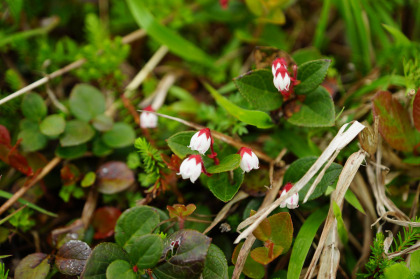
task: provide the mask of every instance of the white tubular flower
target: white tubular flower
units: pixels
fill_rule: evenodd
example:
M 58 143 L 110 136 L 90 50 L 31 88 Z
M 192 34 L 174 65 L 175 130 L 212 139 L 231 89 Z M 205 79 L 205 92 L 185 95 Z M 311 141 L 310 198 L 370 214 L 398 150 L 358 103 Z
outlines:
M 200 155 L 190 155 L 188 158 L 183 161 L 180 167 L 180 172 L 176 174 L 183 176 L 181 177 L 184 179 L 190 179 L 193 184 L 196 180 L 197 180 L 201 173 L 203 169 L 203 163 L 202 159 Z
M 288 93 L 291 81 L 289 74 L 287 69 L 286 62 L 283 58 L 278 58 L 273 61 L 272 66 L 272 71 L 274 78 L 273 77 L 273 82 L 275 86 L 278 90 L 280 92 L 284 95 Z
M 280 205 L 281 208 L 285 208 L 287 205 L 287 208 L 292 209 L 298 208 L 300 206 L 298 205 L 299 199 L 299 195 L 297 192 L 280 204 Z M 289 183 L 286 184 L 282 192 L 280 197 L 282 197 L 286 195 L 289 190 L 293 187 L 293 184 L 289 182 Z
M 245 147 L 241 147 L 238 153 L 241 157 L 240 165 L 241 169 L 245 172 L 248 172 L 252 170 L 253 169 L 258 169 L 259 167 L 259 162 L 258 158 L 255 154 L 250 148 Z
M 147 107 L 143 109 L 145 110 L 140 114 L 140 127 L 143 128 L 156 128 L 157 126 L 158 119 L 157 115 L 148 112 L 154 112 L 155 110 L 150 106 Z
M 207 151 L 210 148 L 212 139 L 211 136 L 210 130 L 209 128 L 205 128 L 195 133 L 191 139 L 190 144 L 188 147 L 192 150 L 195 150 L 204 155 Z

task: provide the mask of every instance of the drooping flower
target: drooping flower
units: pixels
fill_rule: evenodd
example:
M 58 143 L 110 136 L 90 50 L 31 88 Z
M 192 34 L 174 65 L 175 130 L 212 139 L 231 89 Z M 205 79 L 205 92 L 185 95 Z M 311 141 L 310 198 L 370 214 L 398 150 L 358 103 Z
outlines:
M 190 150 L 195 150 L 202 154 L 205 154 L 210 147 L 212 142 L 211 134 L 209 128 L 206 128 L 201 130 L 194 134 L 190 141 L 190 145 L 188 147 L 192 149 Z
M 184 160 L 181 164 L 180 168 L 180 172 L 176 174 L 183 176 L 181 177 L 184 179 L 190 179 L 193 184 L 196 180 L 197 180 L 204 168 L 203 162 L 201 156 L 199 155 L 190 155 L 189 157 Z
M 240 165 L 241 169 L 245 172 L 248 172 L 252 170 L 253 169 L 258 169 L 259 167 L 259 162 L 258 158 L 253 151 L 249 148 L 245 147 L 241 147 L 238 152 L 239 155 L 240 153 L 241 158 Z
M 298 203 L 299 201 L 299 195 L 297 192 L 280 204 L 280 205 L 281 208 L 285 208 L 287 205 L 287 208 L 292 209 L 299 207 Z M 281 197 L 285 196 L 287 193 L 293 186 L 293 184 L 289 182 L 284 186 L 284 188 L 281 193 Z
M 140 115 L 140 124 L 141 128 L 156 128 L 157 126 L 158 119 L 157 115 L 149 112 L 155 112 L 155 111 L 151 106 L 147 106 L 149 107 L 144 108 L 143 112 Z
M 283 96 L 288 97 L 290 96 L 290 90 L 289 92 L 291 82 L 291 78 L 290 77 L 287 69 L 287 65 L 286 61 L 282 58 L 278 58 L 273 61 L 272 66 L 272 72 L 274 77 L 273 80 L 274 85 Z

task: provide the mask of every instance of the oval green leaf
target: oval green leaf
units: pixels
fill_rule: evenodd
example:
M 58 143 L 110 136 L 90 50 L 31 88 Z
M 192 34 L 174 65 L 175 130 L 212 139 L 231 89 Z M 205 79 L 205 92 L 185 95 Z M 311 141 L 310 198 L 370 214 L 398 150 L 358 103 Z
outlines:
M 47 137 L 40 133 L 40 132 L 37 127 L 34 129 L 26 129 L 19 132 L 18 137 L 20 139 L 22 139 L 21 144 L 24 150 L 24 151 L 31 152 L 43 149 L 47 144 L 48 140 Z
M 41 123 L 40 126 L 40 130 L 44 135 L 52 137 L 55 137 L 59 135 L 64 132 L 66 124 L 64 119 L 61 115 L 55 114 L 47 116 Z
M 186 157 L 187 155 L 192 154 L 200 154 L 196 151 L 193 151 L 187 146 L 191 144 L 190 143 L 192 136 L 197 132 L 195 131 L 183 131 L 185 132 L 180 132 L 173 135 L 169 138 L 167 140 L 168 145 L 172 152 L 182 159 Z
M 71 120 L 66 123 L 64 134 L 61 136 L 60 141 L 61 146 L 65 147 L 70 146 L 74 146 L 82 144 L 89 141 L 93 137 L 95 133 L 91 126 L 87 123 L 83 121 L 79 120 Z
M 128 146 L 133 144 L 135 139 L 135 133 L 132 127 L 128 124 L 121 122 L 117 123 L 115 123 L 112 128 L 112 129 L 103 134 L 102 138 L 105 144 L 112 148 L 120 148 Z
M 110 116 L 103 114 L 99 115 L 98 115 L 92 120 L 92 124 L 96 130 L 104 132 L 109 130 L 112 129 L 114 123 L 112 118 Z
M 306 62 L 299 66 L 297 78 L 301 83 L 295 87 L 295 94 L 308 94 L 315 90 L 323 81 L 327 73 L 331 60 L 327 59 L 322 59 Z
M 47 107 L 44 101 L 41 96 L 35 93 L 28 93 L 23 99 L 21 106 L 21 108 L 23 115 L 27 118 L 35 121 L 39 121 L 44 118 L 47 114 Z
M 202 272 L 203 279 L 228 279 L 228 268 L 227 261 L 223 252 L 220 248 L 213 244 L 211 244 L 208 251 L 204 267 L 203 274 Z
M 101 91 L 94 87 L 90 85 L 86 84 L 77 84 L 72 90 L 69 100 L 70 109 L 74 116 L 78 119 L 88 122 L 96 116 L 104 113 L 105 109 L 105 99 Z
M 271 117 L 266 113 L 261 111 L 244 109 L 234 104 L 220 94 L 212 87 L 206 83 L 204 85 L 214 98 L 218 104 L 228 111 L 227 112 L 239 120 L 247 124 L 255 126 L 259 128 L 264 129 L 272 127 L 273 123 Z
M 228 172 L 217 173 L 208 178 L 208 186 L 211 192 L 219 199 L 224 202 L 231 200 L 238 191 L 244 179 L 244 175 L 242 169 L 237 169 L 233 171 L 233 179 L 230 178 L 230 173 Z
M 163 242 L 162 238 L 158 235 L 154 234 L 147 234 L 141 236 L 130 238 L 130 240 L 125 244 L 124 248 L 130 256 L 131 262 L 135 263 L 138 268 L 141 269 L 151 268 L 155 266 L 158 262 L 162 254 L 163 248 Z
M 87 151 L 87 145 L 85 144 L 80 144 L 82 145 L 72 146 L 66 147 L 58 146 L 55 151 L 55 155 L 61 158 L 66 159 L 74 159 L 82 157 Z
M 122 278 L 127 279 L 136 279 L 137 277 L 133 270 L 132 266 L 126 261 L 124 260 L 115 260 L 110 264 L 106 270 L 106 278 L 109 279 L 118 279 Z
M 307 95 L 302 104 L 298 100 L 296 105 L 300 105 L 300 110 L 292 115 L 287 121 L 297 126 L 312 127 L 325 127 L 334 126 L 335 122 L 335 112 L 333 100 L 327 90 L 323 87 L 319 86 L 316 90 Z
M 218 173 L 225 172 L 236 169 L 240 166 L 240 162 L 241 158 L 239 154 L 232 154 L 225 157 L 220 161 L 219 165 L 214 165 L 208 168 L 207 171 L 209 173 Z

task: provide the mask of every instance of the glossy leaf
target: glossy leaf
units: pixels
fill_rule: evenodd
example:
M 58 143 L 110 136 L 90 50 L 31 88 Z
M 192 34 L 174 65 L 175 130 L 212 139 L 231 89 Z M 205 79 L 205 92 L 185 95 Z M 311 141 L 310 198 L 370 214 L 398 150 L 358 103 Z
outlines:
M 106 194 L 114 194 L 125 190 L 133 184 L 135 180 L 133 170 L 129 169 L 126 163 L 117 161 L 110 161 L 100 166 L 97 171 L 96 174 L 98 189 L 99 192 Z
M 73 276 L 77 276 L 81 274 L 83 270 L 87 260 L 91 253 L 91 248 L 85 242 L 78 240 L 72 240 L 61 246 L 57 253 L 55 257 L 55 264 L 58 270 L 62 273 L 66 275 Z
M 235 169 L 239 167 L 240 166 L 241 156 L 238 154 L 232 154 L 225 157 L 220 161 L 219 165 L 214 165 L 208 168 L 207 167 L 207 172 L 210 173 L 218 173 L 230 171 Z
M 272 127 L 273 123 L 270 116 L 266 113 L 261 111 L 255 110 L 248 110 L 240 107 L 234 104 L 224 97 L 213 88 L 209 84 L 205 83 L 205 87 L 211 94 L 218 104 L 224 108 L 228 113 L 244 123 L 255 126 L 259 128 L 264 129 Z
M 403 107 L 397 100 L 393 98 L 391 93 L 387 91 L 380 91 L 374 96 L 372 106 L 373 114 L 377 119 L 379 116 L 379 131 L 387 143 L 393 148 L 400 151 L 408 152 L 412 152 L 416 143 L 414 130 L 411 124 L 408 112 Z
M 107 269 L 110 264 L 116 260 L 122 260 L 129 261 L 128 256 L 124 250 L 115 243 L 109 243 L 105 242 L 98 245 L 94 248 L 90 256 L 87 261 L 85 268 L 80 278 L 83 279 L 107 279 L 106 276 Z
M 92 139 L 95 133 L 91 126 L 87 123 L 83 121 L 79 120 L 72 120 L 67 122 L 64 133 L 60 139 L 60 143 L 62 147 L 74 146 L 82 144 Z
M 199 63 L 210 67 L 214 67 L 214 60 L 203 51 L 170 29 L 159 23 L 149 11 L 144 1 L 138 0 L 126 0 L 128 6 L 135 20 L 140 27 L 145 29 L 149 36 L 150 36 L 162 45 L 166 45 L 169 49 L 169 50 L 178 55 L 186 60 Z
M 159 215 L 157 211 L 150 207 L 146 206 L 140 206 L 131 208 L 123 212 L 123 213 L 118 220 L 115 229 L 115 237 L 116 243 L 122 247 L 126 245 L 131 238 L 135 238 L 144 235 L 152 233 L 156 228 L 160 221 Z
M 273 244 L 273 247 L 271 251 L 270 248 L 265 247 L 258 247 L 252 250 L 250 254 L 251 257 L 257 262 L 261 264 L 266 265 L 273 261 L 274 260 L 283 253 L 284 250 L 282 246 Z
M 302 102 L 297 101 L 297 106 L 301 106 L 300 107 L 299 111 L 293 114 L 287 121 L 297 126 L 312 127 L 325 127 L 334 126 L 335 120 L 335 113 L 333 100 L 327 90 L 324 87 L 320 86 L 306 96 L 305 100 Z
M 209 248 L 205 262 L 203 273 L 202 272 L 203 279 L 228 279 L 228 268 L 227 261 L 224 254 L 222 250 L 212 243 Z
M 118 219 L 121 215 L 121 211 L 116 207 L 104 206 L 96 209 L 93 215 L 92 221 L 92 225 L 95 231 L 94 239 L 103 239 L 112 236 L 114 233 L 114 229 Z
M 295 94 L 308 94 L 314 91 L 323 81 L 327 73 L 331 60 L 325 59 L 316 60 L 307 62 L 299 66 L 297 78 L 301 83 L 295 87 Z
M 298 181 L 309 169 L 317 159 L 317 157 L 304 157 L 293 162 L 287 170 L 284 177 L 284 181 L 294 183 Z M 324 194 L 328 186 L 334 185 L 338 178 L 342 170 L 342 166 L 333 162 L 330 167 L 326 171 L 323 177 L 311 195 L 308 200 L 313 200 Z M 314 181 L 316 176 L 314 176 L 299 192 L 299 200 L 303 201 L 307 192 Z
M 186 157 L 187 155 L 192 154 L 200 154 L 196 151 L 192 151 L 189 147 L 192 136 L 197 132 L 195 131 L 183 131 L 185 132 L 180 132 L 173 135 L 169 138 L 167 140 L 168 145 L 172 152 L 182 159 Z
M 132 237 L 124 246 L 124 248 L 128 253 L 132 263 L 133 263 L 140 269 L 153 268 L 158 262 L 161 257 L 163 249 L 163 242 L 162 238 L 158 235 L 154 234 L 147 234 L 142 236 Z
M 122 278 L 127 279 L 135 279 L 138 277 L 137 276 L 133 270 L 132 266 L 127 261 L 123 260 L 115 260 L 107 267 L 106 272 L 106 278 L 109 279 L 118 279 Z
M 85 144 L 81 144 L 79 145 L 66 147 L 58 146 L 55 151 L 55 155 L 61 158 L 66 159 L 75 159 L 83 156 L 87 151 L 87 145 Z
M 86 174 L 82 180 L 81 182 L 81 186 L 84 187 L 88 187 L 94 184 L 96 179 L 96 175 L 94 171 L 93 173 L 92 171 L 87 173 Z
M 254 279 L 260 279 L 264 277 L 265 273 L 265 269 L 263 265 L 257 262 L 256 262 L 249 254 L 245 262 L 242 272 L 247 276 Z M 232 256 L 232 263 L 235 265 L 240 251 L 243 245 L 243 243 L 239 243 L 235 248 L 233 253 Z
M 18 137 L 20 139 L 22 139 L 21 144 L 22 147 L 24 151 L 31 152 L 43 149 L 46 146 L 48 141 L 47 137 L 42 134 L 38 129 L 38 127 L 35 127 L 35 129 L 26 129 L 19 132 Z
M 99 115 L 105 112 L 105 99 L 101 91 L 94 87 L 90 85 L 86 84 L 77 84 L 72 90 L 69 100 L 70 109 L 74 116 L 78 119 L 87 122 Z
M 48 255 L 41 253 L 33 253 L 35 254 L 30 254 L 21 260 L 16 268 L 15 273 L 15 278 L 24 279 L 42 279 L 46 278 L 50 270 L 50 265 L 48 261 Z
M 115 123 L 112 128 L 112 129 L 104 133 L 102 138 L 104 143 L 110 147 L 113 148 L 120 148 L 128 146 L 133 144 L 135 139 L 135 133 L 133 129 L 129 124 L 120 122 L 119 123 Z
M 282 253 L 287 252 L 291 245 L 293 236 L 293 226 L 291 218 L 289 212 L 280 212 L 269 217 L 263 220 L 257 228 L 253 232 L 254 236 L 258 239 L 264 242 L 270 241 L 276 245 L 281 246 L 283 249 Z
M 414 125 L 419 132 L 420 130 L 420 88 L 417 92 L 415 98 L 414 96 L 413 107 L 413 115 Z
M 219 199 L 225 202 L 231 200 L 238 191 L 243 181 L 244 177 L 243 171 L 241 169 L 237 169 L 233 171 L 233 176 L 234 177 L 230 178 L 230 172 L 217 173 L 211 176 L 208 180 L 208 186 L 211 192 Z
M 299 279 L 301 271 L 308 253 L 317 231 L 320 226 L 324 221 L 327 215 L 328 211 L 328 207 L 323 207 L 325 208 L 318 209 L 307 218 L 300 229 L 293 245 L 292 253 L 289 262 L 288 270 L 287 275 L 287 279 Z
M 41 96 L 35 93 L 28 93 L 23 99 L 21 106 L 21 108 L 23 115 L 27 118 L 35 121 L 39 121 L 44 118 L 47 114 L 47 107 L 44 101 Z
M 54 137 L 55 137 L 63 133 L 66 125 L 64 118 L 61 115 L 55 114 L 47 116 L 40 124 L 40 129 L 41 133 L 47 136 Z
M 175 278 L 199 278 L 203 271 L 208 250 L 210 245 L 211 239 L 204 235 L 194 230 L 182 230 L 176 232 L 166 239 L 163 252 L 163 256 L 167 255 L 168 259 L 153 269 L 153 273 L 158 279 Z M 174 248 L 172 255 L 171 248 L 171 242 L 178 241 L 180 246 Z
M 262 69 L 249 72 L 234 79 L 235 84 L 243 97 L 250 103 L 253 108 L 260 110 L 264 110 L 268 111 L 277 109 L 281 107 L 282 103 L 282 99 L 281 95 L 275 87 L 273 83 L 273 76 L 271 70 Z

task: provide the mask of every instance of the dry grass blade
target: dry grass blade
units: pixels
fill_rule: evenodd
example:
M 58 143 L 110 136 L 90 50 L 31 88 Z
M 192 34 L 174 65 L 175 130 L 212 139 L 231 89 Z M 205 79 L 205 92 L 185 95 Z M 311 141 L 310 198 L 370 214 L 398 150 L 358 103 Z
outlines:
M 318 278 L 335 278 L 338 270 L 339 265 L 340 253 L 337 247 L 338 239 L 337 234 L 338 236 L 337 229 L 337 221 L 335 221 L 330 231 L 325 244 L 325 248 L 323 250 L 320 261 L 320 265 L 318 273 Z
M 322 167 L 327 161 L 337 150 L 341 150 L 343 148 L 349 143 L 363 130 L 364 126 L 356 121 L 349 127 L 349 123 L 343 125 L 335 137 L 317 160 L 307 172 L 294 186 L 286 195 L 277 199 L 274 203 L 259 211 L 254 215 L 248 218 L 238 225 L 238 231 L 248 226 L 236 239 L 234 243 L 239 243 L 240 240 L 245 238 L 252 233 L 253 230 L 276 208 L 285 200 L 301 190 Z
M 365 159 L 366 151 L 360 150 L 357 152 L 352 154 L 348 159 L 339 177 L 337 184 L 336 189 L 331 196 L 331 199 L 340 207 L 342 206 L 345 194 L 349 187 L 360 166 Z M 323 249 L 328 236 L 332 228 L 336 222 L 334 214 L 331 205 L 318 245 L 309 267 L 305 276 L 306 279 L 311 278 L 312 274 L 320 256 Z

